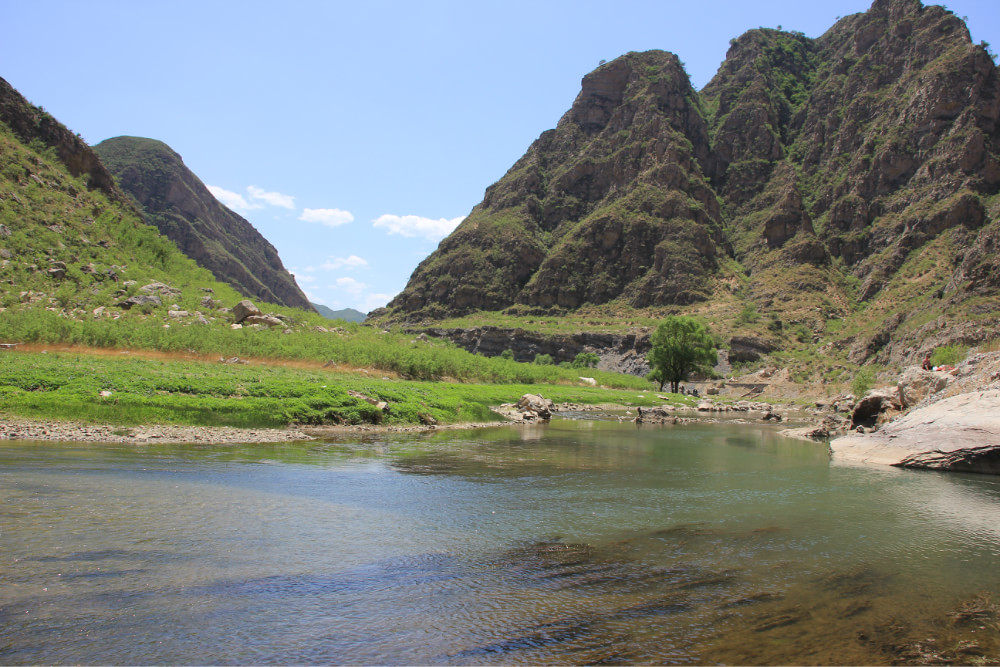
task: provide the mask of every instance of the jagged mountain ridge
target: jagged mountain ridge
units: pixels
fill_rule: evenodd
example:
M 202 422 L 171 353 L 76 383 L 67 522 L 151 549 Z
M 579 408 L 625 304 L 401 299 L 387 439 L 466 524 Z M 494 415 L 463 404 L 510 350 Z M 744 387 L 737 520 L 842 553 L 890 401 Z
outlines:
M 867 321 L 888 321 L 884 334 L 853 341 L 852 359 L 886 358 L 942 329 L 997 322 L 997 309 L 978 301 L 996 301 L 1000 280 L 996 256 L 1000 178 L 1000 80 L 997 68 L 984 46 L 972 44 L 966 25 L 949 11 L 914 0 L 876 0 L 868 12 L 843 18 L 819 38 L 767 29 L 752 30 L 734 41 L 715 78 L 700 92 L 694 91 L 676 56 L 660 51 L 627 54 L 584 76 L 580 94 L 554 130 L 543 133 L 464 221 L 416 271 L 384 315 L 397 320 L 431 319 L 480 311 L 555 312 L 602 304 L 673 309 L 729 299 L 822 332 L 830 317 L 844 318 L 861 308 Z M 967 327 L 959 338 L 981 335 Z
M 157 140 L 124 136 L 105 140 L 94 147 L 102 162 L 117 179 L 119 186 L 137 201 L 147 220 L 175 243 L 189 257 L 212 272 L 218 280 L 226 282 L 245 295 L 271 303 L 309 310 L 312 306 L 289 272 L 284 267 L 276 249 L 248 221 L 221 204 L 169 146 Z

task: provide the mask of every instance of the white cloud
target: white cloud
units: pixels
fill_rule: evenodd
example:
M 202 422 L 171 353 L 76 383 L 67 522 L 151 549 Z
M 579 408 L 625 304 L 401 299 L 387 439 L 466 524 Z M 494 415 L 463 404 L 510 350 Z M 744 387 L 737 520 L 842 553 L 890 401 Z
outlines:
M 358 295 L 367 288 L 366 284 L 349 277 L 343 277 L 337 279 L 331 288 L 344 290 L 354 295 Z
M 276 192 L 268 192 L 256 186 L 248 186 L 247 190 L 252 200 L 256 200 L 263 201 L 270 205 L 295 210 L 294 197 Z
M 217 186 L 207 185 L 208 190 L 224 205 L 237 212 L 242 213 L 252 210 L 264 208 L 265 205 L 276 206 L 291 209 L 295 209 L 294 197 L 275 192 L 268 192 L 256 186 L 248 186 L 247 191 L 249 195 L 249 199 L 238 193 Z
M 318 279 L 314 276 L 304 275 L 295 275 L 295 280 L 301 285 L 301 283 L 313 283 Z
M 263 208 L 258 204 L 251 204 L 241 195 L 235 192 L 229 191 L 217 186 L 207 185 L 207 188 L 217 200 L 227 207 L 237 212 L 245 212 L 254 209 Z
M 313 209 L 305 208 L 299 219 L 308 222 L 314 222 L 331 227 L 335 227 L 352 222 L 355 218 L 350 212 L 337 209 Z
M 386 213 L 373 221 L 373 226 L 377 228 L 384 228 L 391 234 L 397 234 L 408 237 L 422 237 L 432 240 L 440 240 L 450 233 L 464 220 L 465 216 L 454 218 L 450 220 L 442 218 L 437 220 L 413 215 L 396 216 Z
M 342 257 L 333 257 L 328 261 L 321 265 L 321 268 L 329 270 L 336 270 L 342 268 L 352 269 L 357 268 L 368 267 L 368 261 L 355 255 L 344 258 Z

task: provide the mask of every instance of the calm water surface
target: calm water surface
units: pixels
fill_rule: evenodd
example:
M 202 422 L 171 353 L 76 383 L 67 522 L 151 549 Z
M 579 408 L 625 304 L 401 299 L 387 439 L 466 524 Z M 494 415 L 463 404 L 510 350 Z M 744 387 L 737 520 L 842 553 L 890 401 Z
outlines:
M 0 663 L 203 664 L 272 663 L 428 664 L 602 663 L 875 664 L 942 654 L 968 662 L 998 656 L 996 601 L 1000 601 L 1000 480 L 991 477 L 831 465 L 824 446 L 782 438 L 772 430 L 750 426 L 637 427 L 609 422 L 562 420 L 548 426 L 369 437 L 265 447 L 143 446 L 0 442 Z

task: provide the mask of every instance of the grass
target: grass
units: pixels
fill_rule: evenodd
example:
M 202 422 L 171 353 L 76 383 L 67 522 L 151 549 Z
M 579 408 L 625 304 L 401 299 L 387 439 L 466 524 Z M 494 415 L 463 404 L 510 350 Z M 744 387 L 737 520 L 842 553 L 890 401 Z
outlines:
M 449 342 L 421 339 L 400 330 L 384 330 L 353 324 L 320 329 L 312 324 L 322 318 L 295 311 L 302 320 L 288 327 L 230 329 L 225 320 L 199 324 L 177 323 L 165 318 L 130 313 L 118 319 L 73 319 L 51 311 L 34 308 L 6 311 L 0 319 L 0 341 L 27 343 L 73 345 L 111 349 L 145 350 L 231 357 L 312 362 L 334 366 L 367 368 L 392 373 L 408 379 L 421 380 L 451 379 L 466 382 L 509 384 L 579 384 L 582 372 L 600 385 L 617 388 L 648 389 L 651 384 L 642 378 L 616 373 L 520 363 L 499 357 L 489 358 L 469 353 Z
M 62 351 L 3 351 L 0 355 L 0 413 L 12 416 L 126 425 L 163 424 L 229 426 L 248 428 L 282 427 L 291 424 L 368 424 L 407 425 L 435 421 L 442 424 L 500 421 L 490 407 L 515 401 L 525 393 L 538 393 L 557 402 L 653 406 L 663 404 L 653 391 L 618 390 L 560 384 L 492 384 L 410 381 L 287 363 L 226 364 L 171 355 L 112 354 L 70 349 Z M 384 411 L 364 398 L 388 403 Z M 687 399 L 676 396 L 674 402 L 681 405 Z

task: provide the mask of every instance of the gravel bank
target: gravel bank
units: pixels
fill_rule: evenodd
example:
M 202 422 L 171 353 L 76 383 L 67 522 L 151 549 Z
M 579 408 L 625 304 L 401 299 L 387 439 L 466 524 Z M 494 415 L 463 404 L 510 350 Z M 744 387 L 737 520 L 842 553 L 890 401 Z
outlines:
M 204 427 L 163 425 L 126 427 L 55 421 L 37 421 L 18 418 L 1 418 L 0 423 L 0 440 L 31 440 L 126 443 L 135 444 L 162 443 L 184 443 L 229 444 L 286 442 L 315 439 L 299 428 L 277 429 L 242 429 L 227 427 Z

